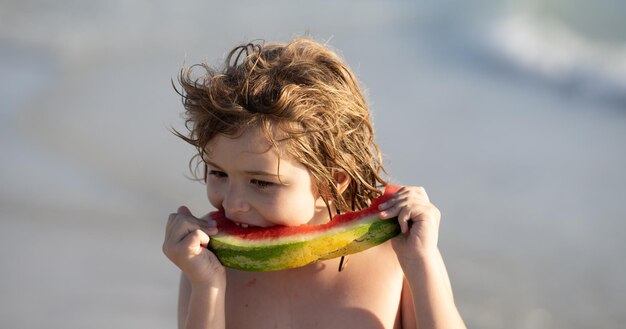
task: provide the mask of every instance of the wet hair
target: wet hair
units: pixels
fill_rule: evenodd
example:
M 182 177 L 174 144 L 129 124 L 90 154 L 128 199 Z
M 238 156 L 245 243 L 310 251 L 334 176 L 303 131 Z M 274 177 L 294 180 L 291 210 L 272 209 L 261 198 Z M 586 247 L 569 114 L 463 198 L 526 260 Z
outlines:
M 185 111 L 185 125 L 189 132 L 188 136 L 174 130 L 177 136 L 194 146 L 198 151 L 194 158 L 201 164 L 209 142 L 219 134 L 231 137 L 237 137 L 250 127 L 260 127 L 272 146 L 284 145 L 288 156 L 306 167 L 312 176 L 313 183 L 326 202 L 333 200 L 338 211 L 358 210 L 368 206 L 372 198 L 380 195 L 380 188 L 386 184 L 380 174 L 384 172 L 380 151 L 373 139 L 374 134 L 367 104 L 361 92 L 354 74 L 338 55 L 325 45 L 308 39 L 299 38 L 286 43 L 250 43 L 236 47 L 228 55 L 223 68 L 216 70 L 204 63 L 182 68 L 178 77 L 181 88 L 176 91 L 181 95 Z M 346 190 L 340 194 L 333 175 L 342 171 L 349 176 L 350 182 Z M 205 165 L 204 180 L 207 175 Z

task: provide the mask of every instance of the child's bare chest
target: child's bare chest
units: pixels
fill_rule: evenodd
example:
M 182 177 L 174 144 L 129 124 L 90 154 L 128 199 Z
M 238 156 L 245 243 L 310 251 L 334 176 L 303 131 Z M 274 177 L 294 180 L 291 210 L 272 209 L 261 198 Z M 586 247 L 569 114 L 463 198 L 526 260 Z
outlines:
M 384 249 L 351 256 L 347 268 L 341 273 L 337 272 L 338 260 L 333 260 L 308 266 L 301 269 L 264 273 L 229 272 L 226 303 L 227 328 L 393 328 L 398 322 L 398 310 L 402 285 L 402 275 L 394 261 L 390 261 L 387 257 L 380 259 L 388 253 Z

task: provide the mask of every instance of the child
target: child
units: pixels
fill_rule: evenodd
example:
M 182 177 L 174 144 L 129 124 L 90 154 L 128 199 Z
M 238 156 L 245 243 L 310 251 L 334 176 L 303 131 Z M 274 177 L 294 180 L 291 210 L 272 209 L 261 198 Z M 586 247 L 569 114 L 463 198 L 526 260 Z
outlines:
M 339 57 L 325 46 L 307 39 L 297 39 L 285 44 L 250 44 L 232 49 L 222 71 L 214 71 L 204 64 L 181 70 L 180 79 L 189 135 L 176 134 L 197 148 L 197 155 L 204 165 L 204 178 L 210 203 L 242 227 L 296 226 L 301 224 L 318 225 L 328 222 L 333 214 L 365 208 L 386 183 L 380 175 L 382 168 L 380 153 L 375 143 L 367 106 L 352 72 Z M 179 328 L 466 328 L 455 306 L 447 273 L 437 246 L 440 215 L 422 187 L 402 187 L 391 199 L 380 206 L 380 219 L 399 216 L 402 234 L 388 242 L 349 257 L 349 263 L 338 270 L 341 259 L 321 261 L 300 268 L 263 273 L 245 272 L 224 268 L 215 256 L 206 248 L 211 236 L 217 233 L 216 223 L 206 217 L 194 217 L 184 205 L 168 217 L 163 252 L 182 270 L 178 310 Z M 193 77 L 194 67 L 203 69 L 202 75 Z

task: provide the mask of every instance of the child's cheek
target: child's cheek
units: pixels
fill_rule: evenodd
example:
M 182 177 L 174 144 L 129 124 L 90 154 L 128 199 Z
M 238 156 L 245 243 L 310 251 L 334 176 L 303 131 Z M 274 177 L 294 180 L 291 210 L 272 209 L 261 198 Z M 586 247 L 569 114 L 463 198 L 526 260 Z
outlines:
M 207 196 L 209 201 L 213 207 L 217 209 L 221 208 L 223 199 L 216 190 L 216 189 L 207 184 Z
M 258 213 L 261 216 L 269 223 L 273 225 L 277 225 L 292 226 L 294 217 L 298 216 L 287 200 L 279 199 L 273 200 L 266 199 L 262 200 L 259 200 L 260 202 L 255 203 L 255 209 Z

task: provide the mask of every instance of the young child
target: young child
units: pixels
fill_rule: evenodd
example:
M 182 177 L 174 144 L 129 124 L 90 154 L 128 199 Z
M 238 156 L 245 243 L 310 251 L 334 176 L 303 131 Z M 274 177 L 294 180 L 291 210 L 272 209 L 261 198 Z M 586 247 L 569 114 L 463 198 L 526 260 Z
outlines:
M 215 71 L 203 64 L 181 70 L 180 79 L 189 135 L 176 134 L 197 148 L 199 163 L 204 165 L 204 177 L 209 202 L 241 227 L 297 226 L 302 224 L 317 225 L 328 222 L 334 214 L 365 208 L 387 183 L 380 175 L 383 170 L 380 153 L 375 143 L 367 105 L 351 71 L 336 54 L 323 45 L 307 39 L 296 39 L 286 44 L 249 44 L 231 50 L 223 70 Z M 338 272 L 341 259 L 321 261 L 300 268 L 270 272 L 245 272 L 224 268 L 206 246 L 217 230 L 215 222 L 205 216 L 198 219 L 184 205 L 168 217 L 163 250 L 167 257 L 181 269 L 178 315 L 181 328 L 465 328 L 454 302 L 449 279 L 437 245 L 440 214 L 422 187 L 402 187 L 391 199 L 380 206 L 380 219 L 399 217 L 402 234 L 388 242 L 348 257 L 349 263 Z

